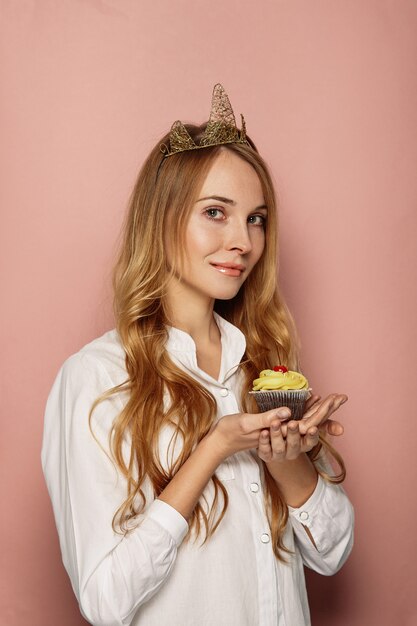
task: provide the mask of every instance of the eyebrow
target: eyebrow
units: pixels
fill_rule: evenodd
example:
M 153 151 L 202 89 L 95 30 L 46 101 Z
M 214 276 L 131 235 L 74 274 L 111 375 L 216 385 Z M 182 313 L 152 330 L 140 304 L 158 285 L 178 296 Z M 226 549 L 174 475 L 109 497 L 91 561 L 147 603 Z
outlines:
M 236 203 L 234 200 L 220 196 L 213 195 L 211 196 L 202 198 L 196 201 L 199 202 L 207 200 L 216 200 L 235 207 Z M 254 210 L 258 210 L 263 209 L 267 210 L 267 206 L 264 204 L 255 208 Z

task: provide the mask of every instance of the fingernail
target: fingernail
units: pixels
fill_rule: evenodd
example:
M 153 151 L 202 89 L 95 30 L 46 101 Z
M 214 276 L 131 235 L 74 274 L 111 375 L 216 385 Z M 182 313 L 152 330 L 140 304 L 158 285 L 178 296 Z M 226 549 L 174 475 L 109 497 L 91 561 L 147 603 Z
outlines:
M 274 431 L 278 431 L 280 429 L 280 425 L 278 424 L 273 424 L 272 426 L 272 430 Z
M 291 411 L 287 408 L 281 408 L 277 410 L 276 415 L 281 419 L 288 419 L 291 415 Z

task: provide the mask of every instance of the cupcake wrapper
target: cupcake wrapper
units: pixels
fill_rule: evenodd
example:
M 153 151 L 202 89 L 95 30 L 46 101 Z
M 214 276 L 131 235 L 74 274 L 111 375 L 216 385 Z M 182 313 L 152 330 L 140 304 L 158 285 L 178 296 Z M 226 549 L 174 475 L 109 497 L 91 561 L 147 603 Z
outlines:
M 309 389 L 304 389 L 302 390 L 287 390 L 283 391 L 279 390 L 267 391 L 252 391 L 248 393 L 254 397 L 261 412 L 267 411 L 276 408 L 287 406 L 291 411 L 291 419 L 295 420 L 299 420 L 302 418 L 306 401 L 309 396 Z

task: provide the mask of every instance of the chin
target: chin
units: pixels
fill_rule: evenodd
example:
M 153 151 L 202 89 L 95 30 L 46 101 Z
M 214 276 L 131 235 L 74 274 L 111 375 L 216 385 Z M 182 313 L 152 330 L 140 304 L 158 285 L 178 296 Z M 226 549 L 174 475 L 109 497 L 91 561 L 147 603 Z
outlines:
M 232 289 L 214 290 L 210 295 L 210 297 L 216 300 L 230 300 L 234 298 L 238 293 L 242 285 L 238 285 L 240 286 L 235 288 L 236 289 Z

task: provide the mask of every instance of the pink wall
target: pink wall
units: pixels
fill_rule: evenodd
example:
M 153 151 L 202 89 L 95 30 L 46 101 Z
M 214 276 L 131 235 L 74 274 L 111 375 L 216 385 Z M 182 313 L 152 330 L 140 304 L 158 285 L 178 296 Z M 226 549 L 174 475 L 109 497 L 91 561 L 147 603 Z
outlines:
M 2 289 L 1 456 L 2 466 L 2 572 L 0 623 L 9 626 L 73 626 L 83 623 L 61 562 L 51 510 L 39 463 L 44 403 L 57 370 L 67 356 L 112 326 L 109 277 L 116 235 L 137 169 L 151 146 L 177 117 L 202 120 L 207 116 L 213 83 L 224 83 L 237 113 L 244 112 L 249 130 L 274 172 L 281 200 L 283 284 L 303 339 L 304 367 L 318 392 L 346 391 L 351 398 L 342 415 L 347 431 L 339 445 L 349 467 L 346 487 L 357 510 L 356 545 L 345 568 L 333 578 L 308 575 L 313 624 L 323 626 L 410 626 L 417 623 L 414 585 L 416 577 L 415 429 L 409 428 L 415 409 L 415 351 L 417 155 L 417 3 L 413 0 L 286 0 L 201 2 L 177 1 L 90 0 L 66 2 L 49 0 L 0 0 L 2 69 L 1 136 L 2 215 L 1 220 Z

